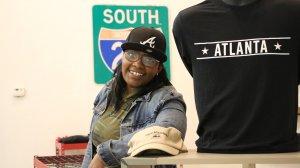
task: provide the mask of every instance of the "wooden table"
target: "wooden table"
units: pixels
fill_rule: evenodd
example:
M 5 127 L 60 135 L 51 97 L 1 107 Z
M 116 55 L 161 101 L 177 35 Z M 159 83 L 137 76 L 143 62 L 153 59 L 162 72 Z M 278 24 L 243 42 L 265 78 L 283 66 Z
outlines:
M 255 168 L 255 164 L 300 164 L 300 152 L 285 153 L 263 154 L 226 154 L 204 153 L 198 153 L 194 150 L 189 150 L 189 152 L 180 154 L 175 156 L 169 156 L 135 157 L 127 157 L 122 159 L 121 163 L 121 167 L 124 168 L 147 166 L 159 165 L 170 164 L 182 165 L 189 164 L 187 165 L 196 164 L 242 164 L 244 168 Z

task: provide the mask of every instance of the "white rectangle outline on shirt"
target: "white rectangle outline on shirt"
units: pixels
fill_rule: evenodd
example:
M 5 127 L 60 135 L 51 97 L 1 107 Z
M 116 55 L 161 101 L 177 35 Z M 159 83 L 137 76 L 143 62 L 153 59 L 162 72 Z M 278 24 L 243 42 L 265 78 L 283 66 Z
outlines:
M 200 43 L 202 42 L 196 43 L 193 44 L 195 45 L 212 44 L 228 42 L 236 42 L 245 41 L 262 40 L 268 40 L 285 39 L 291 39 L 291 37 L 272 37 L 268 38 L 259 38 L 247 39 L 237 40 L 221 41 L 210 42 L 206 42 Z M 242 55 L 226 56 L 219 56 L 207 57 L 203 57 L 195 58 L 199 60 L 202 59 L 211 59 L 220 58 L 237 57 L 253 56 L 258 55 L 290 55 L 290 53 L 260 53 L 256 54 L 250 54 Z
M 200 43 L 194 43 L 194 45 L 210 44 L 220 43 L 229 42 L 233 42 L 246 41 L 261 40 L 271 40 L 276 39 L 274 40 L 279 39 L 291 39 L 291 37 L 273 37 L 269 38 L 259 38 L 247 39 L 237 40 L 223 41 L 207 42 L 202 42 L 204 43 L 198 42 Z

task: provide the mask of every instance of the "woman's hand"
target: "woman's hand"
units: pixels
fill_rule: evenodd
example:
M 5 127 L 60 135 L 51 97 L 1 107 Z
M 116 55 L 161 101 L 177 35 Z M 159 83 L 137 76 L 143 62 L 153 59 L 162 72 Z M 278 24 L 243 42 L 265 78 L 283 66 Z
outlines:
M 105 164 L 101 157 L 97 154 L 96 154 L 92 160 L 89 166 L 89 168 L 105 168 Z

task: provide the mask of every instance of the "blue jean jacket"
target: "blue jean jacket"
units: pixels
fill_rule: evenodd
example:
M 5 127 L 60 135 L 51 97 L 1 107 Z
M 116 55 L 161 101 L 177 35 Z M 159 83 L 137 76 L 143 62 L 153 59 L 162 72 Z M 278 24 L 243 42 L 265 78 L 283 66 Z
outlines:
M 99 154 L 108 167 L 112 166 L 116 166 L 120 165 L 120 161 L 123 157 L 127 157 L 128 147 L 128 143 L 132 136 L 137 132 L 147 127 L 156 125 L 166 127 L 174 127 L 178 129 L 182 134 L 183 140 L 186 132 L 186 107 L 185 103 L 181 94 L 177 92 L 173 86 L 165 86 L 154 91 L 140 97 L 135 100 L 130 107 L 129 112 L 121 122 L 120 131 L 120 138 L 117 140 L 109 140 L 104 142 L 97 146 L 97 154 Z M 111 82 L 108 82 L 102 89 L 97 96 L 94 105 L 94 111 L 90 128 L 89 140 L 87 148 L 82 165 L 82 168 L 88 168 L 93 156 L 92 137 L 91 131 L 94 125 L 97 120 L 103 113 L 106 109 L 108 100 L 107 99 L 111 91 Z

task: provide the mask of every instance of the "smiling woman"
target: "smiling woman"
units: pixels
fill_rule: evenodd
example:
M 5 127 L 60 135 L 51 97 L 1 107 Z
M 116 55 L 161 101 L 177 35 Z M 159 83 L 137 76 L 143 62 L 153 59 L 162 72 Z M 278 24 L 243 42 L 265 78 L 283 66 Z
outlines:
M 127 84 L 127 92 L 132 92 L 137 89 L 147 84 L 162 70 L 162 65 L 158 63 L 160 62 L 148 54 L 142 52 L 131 50 L 127 50 L 124 52 L 124 56 L 122 59 L 122 74 L 124 79 Z
M 132 136 L 150 126 L 174 127 L 180 131 L 182 139 L 184 139 L 186 128 L 186 115 L 185 117 L 186 106 L 181 94 L 177 92 L 168 79 L 166 73 L 163 63 L 168 59 L 165 54 L 166 48 L 166 41 L 164 35 L 159 31 L 153 28 L 139 27 L 132 30 L 128 36 L 125 43 L 121 45 L 124 53 L 120 62 L 114 72 L 114 76 L 104 87 L 98 95 L 94 103 L 94 115 L 92 119 L 88 146 L 82 166 L 84 168 L 120 167 L 120 159 L 124 157 L 128 156 L 128 143 Z M 176 167 L 172 165 L 163 167 Z

